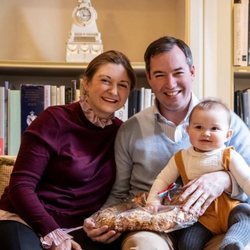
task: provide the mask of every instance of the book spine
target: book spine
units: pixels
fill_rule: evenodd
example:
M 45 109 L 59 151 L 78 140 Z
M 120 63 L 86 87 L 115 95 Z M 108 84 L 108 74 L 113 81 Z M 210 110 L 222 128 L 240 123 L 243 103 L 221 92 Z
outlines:
M 250 63 L 250 0 L 248 2 L 248 56 L 247 54 L 248 59 L 248 63 L 247 63 L 249 67 Z
M 57 87 L 57 105 L 64 105 L 65 103 L 65 86 L 63 85 L 59 85 L 61 86 Z
M 246 88 L 247 95 L 247 97 L 248 101 L 247 99 L 248 108 L 247 106 L 249 118 L 249 126 L 248 126 L 250 130 L 250 88 L 249 88 L 247 90 Z
M 128 105 L 128 117 L 130 117 L 137 113 L 138 112 L 140 107 L 140 103 L 139 99 L 140 91 L 138 89 L 134 89 L 133 92 L 132 90 L 129 96 Z
M 5 153 L 5 87 L 1 87 L 0 85 L 0 155 L 4 155 Z
M 146 88 L 145 90 L 144 103 L 144 108 L 147 108 L 151 106 L 152 91 L 150 88 Z
M 50 102 L 52 106 L 57 105 L 57 87 L 58 86 L 54 85 L 49 86 L 51 87 L 51 92 L 50 90 L 51 96 L 51 101 Z
M 123 121 L 126 121 L 128 118 L 128 100 L 127 100 L 123 107 L 116 111 L 115 114 L 116 117 Z
M 65 85 L 60 85 L 59 90 L 60 105 L 64 105 L 65 103 Z
M 75 101 L 79 101 L 80 99 L 80 93 L 81 95 L 80 90 L 81 89 L 76 89 L 75 92 Z
M 144 103 L 145 93 L 145 89 L 143 86 L 140 90 L 140 111 L 144 109 Z
M 25 130 L 32 122 L 44 109 L 44 86 L 39 85 L 35 85 L 23 84 L 25 85 L 21 85 L 21 132 L 22 134 Z
M 248 94 L 247 90 L 244 90 L 242 93 L 242 100 L 243 116 L 243 120 L 246 124 L 248 127 L 249 129 L 250 127 L 250 122 L 249 111 L 248 107 L 249 109 L 248 98 Z
M 234 26 L 234 65 L 237 66 L 247 66 L 248 62 L 248 18 L 249 0 L 234 0 L 234 22 L 233 20 Z
M 73 88 L 71 86 L 67 87 L 66 85 L 65 90 L 65 104 L 69 104 L 73 102 Z
M 155 101 L 155 95 L 152 91 L 151 96 L 151 106 L 153 106 Z
M 77 100 L 78 100 L 77 97 L 76 88 L 77 90 L 77 80 L 71 80 L 72 94 L 73 102 Z
M 51 86 L 49 85 L 44 85 L 44 109 L 45 109 L 50 106 L 51 106 Z
M 241 116 L 241 90 L 236 90 L 234 93 L 234 112 L 239 116 Z
M 8 145 L 8 155 L 17 155 L 20 146 L 21 130 L 21 119 L 20 98 L 20 90 L 10 90 L 9 88 L 8 95 Z

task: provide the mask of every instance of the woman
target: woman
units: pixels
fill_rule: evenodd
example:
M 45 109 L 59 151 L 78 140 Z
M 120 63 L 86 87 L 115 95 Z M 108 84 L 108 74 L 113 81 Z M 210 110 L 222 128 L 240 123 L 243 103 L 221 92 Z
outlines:
M 37 117 L 23 134 L 21 144 L 9 185 L 0 201 L 0 237 L 1 247 L 6 250 L 26 249 L 33 250 L 45 248 L 61 250 L 82 249 L 105 249 L 105 246 L 99 246 L 90 240 L 81 228 L 83 220 L 98 210 L 103 204 L 108 196 L 115 178 L 114 143 L 116 133 L 122 122 L 114 116 L 114 112 L 122 107 L 125 103 L 131 90 L 135 85 L 135 75 L 129 61 L 125 55 L 117 51 L 107 51 L 92 60 L 85 71 L 82 84 L 84 92 L 79 102 L 66 105 L 49 107 Z

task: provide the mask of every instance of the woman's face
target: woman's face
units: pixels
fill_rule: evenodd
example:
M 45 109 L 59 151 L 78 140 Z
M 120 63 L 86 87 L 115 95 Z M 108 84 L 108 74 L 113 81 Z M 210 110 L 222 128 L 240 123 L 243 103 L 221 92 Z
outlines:
M 93 77 L 91 81 L 84 80 L 83 84 L 86 91 L 88 95 L 88 101 L 91 107 L 97 116 L 101 118 L 106 118 L 110 117 L 113 113 L 122 107 L 125 103 L 128 97 L 130 90 L 131 83 L 127 73 L 125 69 L 122 65 L 118 64 L 108 63 L 109 64 L 102 65 L 96 72 Z

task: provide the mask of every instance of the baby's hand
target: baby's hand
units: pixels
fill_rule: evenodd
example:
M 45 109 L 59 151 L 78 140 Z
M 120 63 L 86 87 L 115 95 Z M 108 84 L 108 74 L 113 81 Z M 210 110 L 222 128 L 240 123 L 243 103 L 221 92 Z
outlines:
M 146 206 L 147 210 L 151 213 L 157 213 L 159 210 L 161 206 L 161 204 L 155 203 L 147 203 Z

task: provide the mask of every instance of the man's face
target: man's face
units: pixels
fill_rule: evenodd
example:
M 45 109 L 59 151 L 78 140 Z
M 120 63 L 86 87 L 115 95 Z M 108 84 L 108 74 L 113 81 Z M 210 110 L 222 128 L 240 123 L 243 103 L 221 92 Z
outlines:
M 191 99 L 194 76 L 194 66 L 190 68 L 186 61 L 186 58 L 183 52 L 176 46 L 174 46 L 171 51 L 162 53 L 155 56 L 151 58 L 150 65 L 150 74 L 151 75 L 147 74 L 147 78 L 152 89 L 155 95 L 159 102 L 159 109 L 163 116 L 168 117 L 168 113 L 185 112 Z

